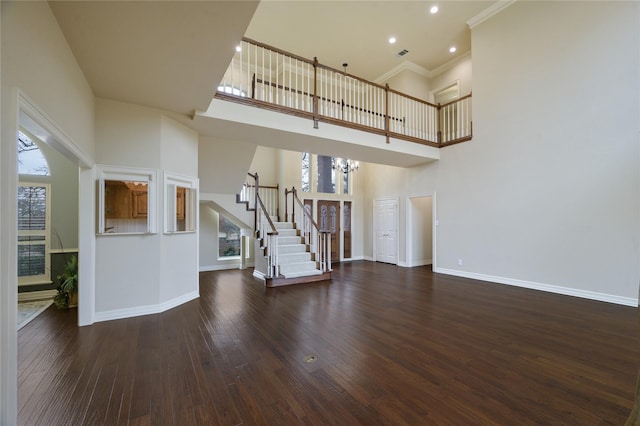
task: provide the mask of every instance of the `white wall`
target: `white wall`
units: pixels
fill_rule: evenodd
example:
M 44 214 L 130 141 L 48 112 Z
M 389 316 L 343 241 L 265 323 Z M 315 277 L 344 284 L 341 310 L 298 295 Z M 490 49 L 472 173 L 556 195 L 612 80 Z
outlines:
M 388 79 L 387 83 L 391 89 L 405 93 L 423 100 L 430 101 L 430 97 L 432 86 L 428 78 L 409 69 L 406 69 Z
M 0 200 L 0 236 L 0 325 L 0 424 L 15 424 L 17 411 L 16 389 L 17 351 L 16 336 L 17 277 L 15 248 L 16 234 L 15 224 L 17 175 L 16 142 L 18 115 L 18 88 L 42 112 L 46 114 L 50 125 L 65 134 L 67 140 L 86 161 L 92 162 L 94 150 L 93 121 L 94 108 L 92 92 L 61 32 L 47 2 L 10 2 L 4 1 L 0 3 L 1 26 L 0 36 L 2 56 L 1 65 L 2 85 L 0 90 L 2 101 L 2 115 L 0 155 Z
M 247 172 L 249 172 L 256 148 L 256 144 L 200 136 L 198 162 L 201 193 L 216 193 L 220 194 L 229 193 L 234 194 L 239 193 L 245 180 Z
M 438 226 L 437 267 L 444 270 L 516 284 L 631 304 L 636 302 L 640 277 L 639 259 L 640 207 L 638 118 L 639 114 L 639 49 L 638 2 L 517 2 L 472 30 L 474 132 L 473 141 L 442 149 L 437 190 Z M 457 259 L 463 259 L 463 266 L 457 266 Z
M 472 92 L 472 61 L 470 56 L 467 56 L 458 61 L 446 70 L 435 76 L 430 79 L 430 83 L 431 93 L 427 99 L 433 102 L 433 93 L 443 89 L 455 82 L 458 81 L 459 84 L 460 96 L 465 96 Z
M 198 296 L 198 233 L 163 234 L 163 196 L 162 173 L 166 172 L 177 173 L 187 177 L 196 178 L 198 173 L 198 134 L 155 109 L 102 99 L 96 101 L 96 151 L 98 163 L 110 166 L 124 166 L 158 170 L 158 174 L 157 233 L 140 235 L 106 235 L 96 237 L 96 320 L 103 320 L 159 312 Z
M 257 146 L 252 162 L 248 171 L 252 173 L 258 172 L 260 181 L 260 185 L 275 186 L 278 182 L 278 149 L 269 147 Z
M 198 233 L 184 233 L 166 234 L 162 236 L 161 273 L 159 299 L 161 303 L 165 303 L 195 296 L 199 293 L 198 260 Z M 163 115 L 161 119 L 161 167 L 163 171 L 193 179 L 198 179 L 198 154 L 199 138 L 198 133 L 170 118 Z M 164 193 L 160 198 L 164 203 Z M 195 202 L 196 209 L 199 203 Z

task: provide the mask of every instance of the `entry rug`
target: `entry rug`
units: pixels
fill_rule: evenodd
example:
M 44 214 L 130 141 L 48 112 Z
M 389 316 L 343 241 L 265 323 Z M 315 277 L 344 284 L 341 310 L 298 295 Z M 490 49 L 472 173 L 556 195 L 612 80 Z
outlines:
M 19 330 L 35 318 L 52 304 L 52 300 L 44 300 L 40 301 L 18 302 L 18 316 L 17 325 Z

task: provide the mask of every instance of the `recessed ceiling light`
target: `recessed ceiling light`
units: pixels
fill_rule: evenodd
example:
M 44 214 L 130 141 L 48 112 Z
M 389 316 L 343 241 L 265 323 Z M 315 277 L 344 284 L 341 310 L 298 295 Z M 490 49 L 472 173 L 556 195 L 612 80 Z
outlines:
M 396 38 L 392 36 L 392 38 L 391 36 L 388 40 L 388 42 L 391 44 L 395 44 L 397 40 L 396 39 Z
M 435 5 L 430 8 L 430 13 L 433 14 L 437 13 L 439 10 L 438 6 L 436 5 Z
M 241 52 L 242 48 L 241 49 L 241 45 L 239 45 L 235 47 L 236 51 L 237 52 Z
M 449 52 L 452 53 L 456 52 L 456 50 L 457 50 L 455 46 L 453 46 L 449 48 Z

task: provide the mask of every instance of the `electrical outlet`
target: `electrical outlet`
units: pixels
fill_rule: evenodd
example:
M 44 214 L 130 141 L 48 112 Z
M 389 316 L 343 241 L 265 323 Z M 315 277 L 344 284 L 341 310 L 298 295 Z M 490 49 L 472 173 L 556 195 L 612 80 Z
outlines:
M 463 261 L 462 259 L 458 259 L 458 262 L 457 262 L 459 266 L 462 266 L 463 265 Z

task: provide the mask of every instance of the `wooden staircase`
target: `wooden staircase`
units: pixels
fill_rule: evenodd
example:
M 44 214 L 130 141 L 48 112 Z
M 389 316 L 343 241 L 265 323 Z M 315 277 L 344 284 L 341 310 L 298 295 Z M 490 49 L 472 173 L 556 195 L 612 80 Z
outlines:
M 285 204 L 290 193 L 292 198 L 291 212 L 285 211 L 286 219 L 291 217 L 291 221 L 280 222 L 278 216 L 278 202 L 269 202 L 267 208 L 261 198 L 265 194 L 259 184 L 258 174 L 247 174 L 255 183 L 247 183 L 243 188 L 243 193 L 237 196 L 237 202 L 246 204 L 247 209 L 255 211 L 256 259 L 254 275 L 264 281 L 266 286 L 270 287 L 330 280 L 331 276 L 330 249 L 330 237 L 327 232 L 321 232 L 298 198 L 295 189 L 285 191 Z M 269 193 L 270 200 L 273 200 L 273 195 Z M 263 187 L 273 189 L 278 187 Z

